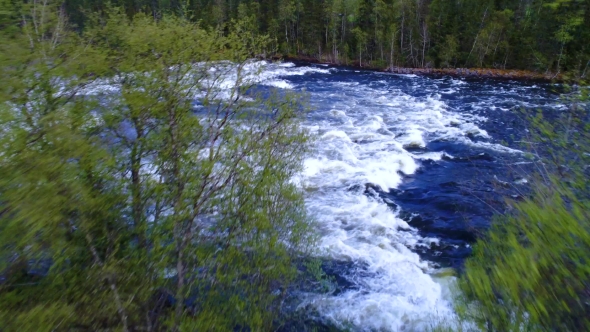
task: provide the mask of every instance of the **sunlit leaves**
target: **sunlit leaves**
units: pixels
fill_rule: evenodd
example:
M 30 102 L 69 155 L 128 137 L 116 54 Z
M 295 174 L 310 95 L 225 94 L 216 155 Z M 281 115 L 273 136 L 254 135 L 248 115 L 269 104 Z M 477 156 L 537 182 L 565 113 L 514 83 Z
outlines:
M 310 248 L 312 234 L 300 191 L 290 181 L 299 170 L 308 145 L 308 134 L 298 125 L 306 110 L 299 97 L 276 93 L 259 94 L 253 86 L 256 64 L 245 59 L 264 48 L 268 38 L 251 30 L 254 18 L 232 22 L 229 33 L 202 29 L 198 24 L 166 15 L 158 19 L 140 14 L 131 19 L 115 7 L 104 16 L 93 17 L 82 36 L 69 33 L 56 7 L 46 7 L 54 12 L 57 21 L 47 21 L 49 34 L 41 33 L 33 46 L 32 53 L 3 63 L 3 76 L 12 84 L 2 89 L 2 135 L 0 139 L 0 180 L 2 265 L 6 268 L 0 290 L 3 306 L 0 318 L 3 327 L 31 329 L 24 321 L 36 322 L 50 329 L 183 330 L 230 330 L 236 328 L 266 329 L 273 324 L 282 297 L 296 273 L 293 260 Z M 31 31 L 24 29 L 14 44 L 26 50 Z M 245 31 L 253 32 L 247 41 L 242 38 Z M 56 40 L 57 27 L 65 32 Z M 43 270 L 33 268 L 42 262 Z

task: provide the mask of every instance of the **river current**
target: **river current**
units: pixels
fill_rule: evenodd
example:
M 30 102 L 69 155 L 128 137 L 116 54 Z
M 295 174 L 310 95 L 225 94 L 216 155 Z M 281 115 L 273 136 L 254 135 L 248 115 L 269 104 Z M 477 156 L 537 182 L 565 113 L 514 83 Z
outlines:
M 295 180 L 304 192 L 309 213 L 318 223 L 320 237 L 318 254 L 324 262 L 323 267 L 336 286 L 330 293 L 299 293 L 300 307 L 314 313 L 313 319 L 348 330 L 359 331 L 427 331 L 438 322 L 452 323 L 455 316 L 452 305 L 452 286 L 454 279 L 449 269 L 459 270 L 479 232 L 485 231 L 494 213 L 505 211 L 507 198 L 517 199 L 525 193 L 533 165 L 526 149 L 527 125 L 523 115 L 539 109 L 558 112 L 566 107 L 560 100 L 557 86 L 551 84 L 484 79 L 465 79 L 393 74 L 332 66 L 288 63 L 269 63 L 258 61 L 244 67 L 246 81 L 256 83 L 260 89 L 303 92 L 308 95 L 311 108 L 304 125 L 316 137 L 312 154 L 305 161 L 303 171 Z M 107 80 L 89 88 L 92 93 L 116 91 L 117 85 Z M 235 74 L 222 76 L 220 90 L 235 86 Z M 233 68 L 231 64 L 221 63 L 220 68 Z
M 324 269 L 337 281 L 337 290 L 326 294 L 306 294 L 303 305 L 314 308 L 320 319 L 337 326 L 364 331 L 424 331 L 438 321 L 452 321 L 451 287 L 454 277 L 443 277 L 447 268 L 460 269 L 463 260 L 468 256 L 477 233 L 486 229 L 494 213 L 504 211 L 506 198 L 517 198 L 526 189 L 531 163 L 524 149 L 527 133 L 523 113 L 541 109 L 564 109 L 554 85 L 541 83 L 401 75 L 321 65 L 283 63 L 263 65 L 260 83 L 267 88 L 306 92 L 309 96 L 312 109 L 304 125 L 317 136 L 314 152 L 305 162 L 305 169 L 297 180 L 305 192 L 308 210 L 318 223 L 320 230 L 320 254 L 325 260 Z

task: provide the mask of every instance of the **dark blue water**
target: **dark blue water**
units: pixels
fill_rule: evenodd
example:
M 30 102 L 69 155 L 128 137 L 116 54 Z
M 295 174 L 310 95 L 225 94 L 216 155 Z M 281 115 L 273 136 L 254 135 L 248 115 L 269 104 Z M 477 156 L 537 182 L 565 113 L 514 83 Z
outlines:
M 306 193 L 309 212 L 317 220 L 321 238 L 321 256 L 332 263 L 326 268 L 336 276 L 340 287 L 331 294 L 308 294 L 304 303 L 315 308 L 322 319 L 358 330 L 423 330 L 434 317 L 453 317 L 448 284 L 453 280 L 439 275 L 446 268 L 459 269 L 477 236 L 487 228 L 493 215 L 506 209 L 506 199 L 518 199 L 527 193 L 527 181 L 534 171 L 530 158 L 526 153 L 528 136 L 526 116 L 539 109 L 554 113 L 564 109 L 556 86 L 549 84 L 491 80 L 461 80 L 448 77 L 418 77 L 322 66 L 285 64 L 268 66 L 263 84 L 281 89 L 306 92 L 312 108 L 305 125 L 317 136 L 315 153 L 306 161 L 306 169 L 298 180 Z

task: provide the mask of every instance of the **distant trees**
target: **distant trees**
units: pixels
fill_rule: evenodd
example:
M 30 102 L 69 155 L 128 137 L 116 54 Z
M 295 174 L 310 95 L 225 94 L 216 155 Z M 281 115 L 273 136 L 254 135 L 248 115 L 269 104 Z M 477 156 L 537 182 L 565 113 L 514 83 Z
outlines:
M 164 14 L 135 14 L 131 20 L 126 13 L 107 8 L 85 20 L 83 32 L 74 32 L 67 23 L 65 6 L 60 3 L 35 1 L 23 4 L 2 2 L 0 69 L 0 217 L 0 324 L 5 331 L 105 330 L 150 331 L 229 330 L 236 329 L 267 330 L 277 318 L 280 302 L 297 272 L 294 260 L 307 251 L 313 239 L 301 194 L 290 180 L 300 168 L 309 137 L 298 124 L 305 111 L 298 98 L 291 95 L 259 94 L 252 87 L 255 72 L 246 60 L 265 47 L 268 38 L 251 32 L 252 20 L 230 22 L 225 31 L 204 29 L 187 20 Z
M 417 1 L 401 0 L 284 0 L 278 1 L 256 0 L 228 0 L 179 2 L 155 0 L 131 1 L 115 1 L 114 4 L 124 7 L 129 15 L 144 11 L 152 13 L 154 17 L 166 13 L 177 13 L 180 9 L 189 18 L 209 27 L 222 27 L 239 17 L 241 5 L 256 9 L 257 29 L 275 40 L 277 51 L 283 54 L 302 55 L 343 63 L 358 61 L 368 65 L 425 67 L 430 66 L 441 67 L 454 66 L 465 67 L 514 68 L 553 72 L 564 71 L 582 74 L 590 58 L 590 48 L 586 42 L 590 37 L 590 4 L 583 0 L 472 1 L 422 0 Z M 79 26 L 85 25 L 83 11 L 105 10 L 105 3 L 101 0 L 68 0 L 65 4 L 72 21 Z

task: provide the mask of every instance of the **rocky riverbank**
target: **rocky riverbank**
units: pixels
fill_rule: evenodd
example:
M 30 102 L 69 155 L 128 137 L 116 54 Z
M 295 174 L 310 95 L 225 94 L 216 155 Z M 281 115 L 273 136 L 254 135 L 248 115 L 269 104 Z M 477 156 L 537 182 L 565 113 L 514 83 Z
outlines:
M 435 76 L 449 76 L 463 78 L 485 78 L 502 79 L 519 80 L 553 82 L 560 82 L 564 80 L 564 75 L 552 73 L 542 73 L 524 70 L 510 69 L 474 68 L 420 68 L 390 67 L 384 68 L 371 65 L 362 65 L 357 61 L 346 64 L 346 66 L 362 69 L 367 69 L 387 72 L 399 74 L 409 74 Z M 321 61 L 314 57 L 300 56 L 274 56 L 273 60 L 299 61 L 303 62 L 334 65 L 339 66 L 344 64 L 327 61 Z
M 391 73 L 405 74 L 434 75 L 439 75 L 459 77 L 492 78 L 523 80 L 550 81 L 562 81 L 563 77 L 559 74 L 548 74 L 522 70 L 489 69 L 479 68 L 409 68 L 391 67 L 384 70 Z

